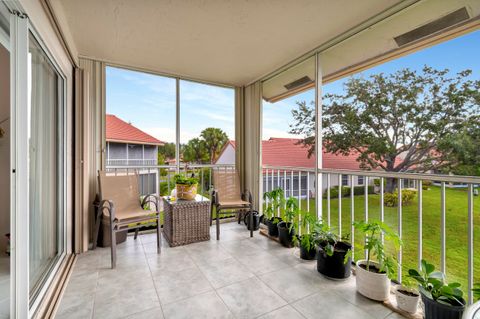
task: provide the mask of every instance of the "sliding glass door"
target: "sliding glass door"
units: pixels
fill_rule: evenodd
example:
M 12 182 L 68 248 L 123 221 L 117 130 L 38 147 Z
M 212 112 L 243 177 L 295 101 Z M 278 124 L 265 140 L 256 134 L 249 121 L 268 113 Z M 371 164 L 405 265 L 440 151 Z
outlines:
M 30 31 L 29 38 L 28 70 L 29 82 L 28 127 L 29 155 L 29 234 L 29 282 L 31 301 L 37 295 L 56 261 L 64 250 L 64 173 L 63 110 L 63 93 L 64 81 L 34 35 Z

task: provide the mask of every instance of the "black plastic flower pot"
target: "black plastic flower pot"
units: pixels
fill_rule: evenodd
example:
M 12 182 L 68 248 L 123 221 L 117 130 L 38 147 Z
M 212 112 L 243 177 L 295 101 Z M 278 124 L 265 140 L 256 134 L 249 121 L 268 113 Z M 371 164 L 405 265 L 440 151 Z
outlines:
M 460 305 L 456 306 L 443 304 L 437 302 L 425 295 L 421 289 L 420 291 L 422 300 L 424 304 L 425 316 L 426 319 L 461 319 L 465 309 L 464 305 L 460 306 Z
M 251 230 L 250 214 L 253 214 L 253 230 L 255 231 L 259 229 L 260 225 L 260 217 L 258 211 L 250 211 L 246 213 L 244 217 L 244 223 L 247 227 L 248 230 Z
M 314 260 L 317 252 L 315 247 L 312 247 L 312 249 L 308 250 L 300 244 L 299 246 L 300 252 L 300 258 L 306 260 Z
M 279 236 L 277 224 L 283 220 L 279 217 L 273 217 L 271 218 L 266 220 L 267 225 L 268 229 L 268 235 L 273 237 L 277 237 Z
M 293 228 L 290 229 L 292 223 L 283 221 L 278 223 L 277 228 L 278 226 L 278 235 L 280 243 L 284 246 L 289 248 L 293 246 L 293 238 L 295 234 L 295 229 Z
M 317 257 L 317 271 L 323 275 L 329 278 L 336 279 L 345 279 L 349 277 L 351 273 L 351 260 L 350 256 L 345 264 L 344 262 L 345 256 L 351 248 L 351 244 L 343 242 L 337 242 L 334 252 L 332 256 L 328 256 L 324 248 L 326 245 L 319 245 Z

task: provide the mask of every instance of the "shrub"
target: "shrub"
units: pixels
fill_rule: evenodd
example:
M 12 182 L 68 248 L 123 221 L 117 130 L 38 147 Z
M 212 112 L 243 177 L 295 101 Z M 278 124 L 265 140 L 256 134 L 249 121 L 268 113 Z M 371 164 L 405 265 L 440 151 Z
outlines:
M 330 188 L 330 198 L 338 198 L 339 187 L 338 186 L 334 186 Z M 364 195 L 365 193 L 365 187 L 363 186 L 355 186 L 354 189 L 354 195 Z M 342 197 L 350 196 L 351 191 L 351 187 L 347 186 L 342 186 Z M 374 191 L 374 187 L 372 186 L 368 186 L 368 193 L 373 195 Z M 327 198 L 328 193 L 327 192 L 325 189 L 323 197 Z
M 422 189 L 424 190 L 428 190 L 433 183 L 431 182 L 433 181 L 426 180 L 422 182 Z
M 168 182 L 160 182 L 160 195 L 163 196 L 168 196 L 170 195 L 168 191 Z M 172 188 L 172 185 L 171 186 Z
M 396 191 L 392 193 L 385 193 L 384 196 L 384 202 L 385 206 L 390 207 L 394 207 L 398 206 L 398 191 Z M 412 202 L 412 201 L 415 197 L 417 193 L 417 191 L 413 189 L 406 189 L 402 190 L 402 205 L 407 205 Z
M 355 186 L 354 189 L 354 195 L 364 195 L 365 193 L 365 187 L 363 186 Z M 374 192 L 374 187 L 372 186 L 368 186 L 368 194 L 373 194 Z

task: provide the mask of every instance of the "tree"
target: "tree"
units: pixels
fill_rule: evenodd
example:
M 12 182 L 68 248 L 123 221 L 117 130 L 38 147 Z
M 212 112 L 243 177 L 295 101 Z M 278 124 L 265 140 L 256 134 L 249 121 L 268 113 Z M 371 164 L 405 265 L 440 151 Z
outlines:
M 176 148 L 175 143 L 166 143 L 163 145 L 158 147 L 158 152 L 163 155 L 165 160 L 172 159 L 174 159 L 176 156 Z
M 194 138 L 189 140 L 187 144 L 183 147 L 183 158 L 185 162 L 189 162 L 200 163 L 208 162 L 209 158 L 209 153 L 205 145 L 205 141 L 199 138 Z
M 209 154 L 210 164 L 214 164 L 220 152 L 223 147 L 228 141 L 228 137 L 226 133 L 220 129 L 211 127 L 203 130 L 200 135 L 204 142 Z
M 425 66 L 421 72 L 403 69 L 391 74 L 376 74 L 366 78 L 359 76 L 346 80 L 344 94 L 325 94 L 323 101 L 323 134 L 325 150 L 330 153 L 347 155 L 355 151 L 359 154 L 357 158 L 362 169 L 380 169 L 392 172 L 399 172 L 413 170 L 420 172 L 441 168 L 449 165 L 450 153 L 438 151 L 438 144 L 454 130 L 461 128 L 465 120 L 478 113 L 480 102 L 480 81 L 470 80 L 471 70 L 465 70 L 450 77 L 448 69 L 438 70 Z M 314 153 L 315 145 L 314 133 L 315 115 L 312 105 L 307 106 L 306 102 L 297 102 L 298 108 L 292 111 L 294 122 L 291 126 L 291 133 L 304 135 L 303 144 L 309 147 L 310 154 Z M 393 191 L 393 181 L 387 182 L 387 191 Z

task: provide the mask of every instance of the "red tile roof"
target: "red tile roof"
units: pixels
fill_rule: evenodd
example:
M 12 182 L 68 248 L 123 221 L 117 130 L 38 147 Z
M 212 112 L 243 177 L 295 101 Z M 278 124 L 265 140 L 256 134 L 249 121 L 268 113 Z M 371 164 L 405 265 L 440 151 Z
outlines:
M 262 164 L 272 166 L 300 167 L 309 168 L 315 168 L 315 156 L 308 157 L 308 148 L 299 143 L 302 139 L 288 138 L 269 138 L 271 139 L 262 141 Z M 330 169 L 360 170 L 360 163 L 356 160 L 358 157 L 358 152 L 352 152 L 347 156 L 328 153 L 323 150 L 323 168 Z M 228 142 L 235 148 L 235 141 Z
M 157 145 L 163 145 L 163 142 L 148 134 L 144 132 L 132 125 L 122 120 L 114 115 L 108 114 L 106 116 L 106 140 L 108 141 L 115 142 L 144 144 Z

